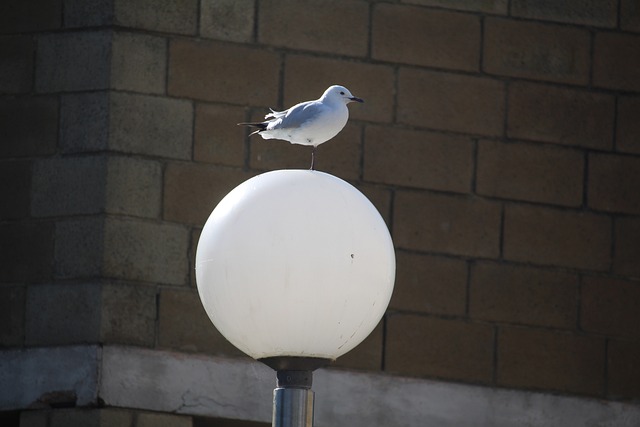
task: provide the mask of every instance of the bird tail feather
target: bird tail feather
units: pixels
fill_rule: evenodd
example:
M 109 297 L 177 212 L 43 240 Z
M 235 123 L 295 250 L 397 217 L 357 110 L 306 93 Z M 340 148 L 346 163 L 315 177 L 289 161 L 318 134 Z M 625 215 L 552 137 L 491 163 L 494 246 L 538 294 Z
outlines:
M 257 128 L 259 128 L 248 135 L 250 136 L 259 133 L 267 129 L 267 123 L 261 122 L 244 122 L 242 123 L 238 123 L 237 125 L 250 127 Z

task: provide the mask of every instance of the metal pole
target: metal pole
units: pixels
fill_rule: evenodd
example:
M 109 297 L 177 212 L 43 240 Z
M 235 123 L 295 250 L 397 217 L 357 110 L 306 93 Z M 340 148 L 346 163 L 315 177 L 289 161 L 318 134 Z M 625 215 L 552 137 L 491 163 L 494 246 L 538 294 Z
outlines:
M 277 370 L 277 387 L 274 391 L 272 427 L 313 427 L 314 393 L 311 389 L 312 377 L 312 371 Z

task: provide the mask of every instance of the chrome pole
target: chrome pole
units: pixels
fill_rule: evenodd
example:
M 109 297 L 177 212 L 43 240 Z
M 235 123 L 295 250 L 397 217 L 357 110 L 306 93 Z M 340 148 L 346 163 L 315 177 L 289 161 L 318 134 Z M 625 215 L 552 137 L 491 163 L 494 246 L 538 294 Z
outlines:
M 313 427 L 314 393 L 311 389 L 312 379 L 312 371 L 277 370 L 277 387 L 274 391 L 272 427 Z

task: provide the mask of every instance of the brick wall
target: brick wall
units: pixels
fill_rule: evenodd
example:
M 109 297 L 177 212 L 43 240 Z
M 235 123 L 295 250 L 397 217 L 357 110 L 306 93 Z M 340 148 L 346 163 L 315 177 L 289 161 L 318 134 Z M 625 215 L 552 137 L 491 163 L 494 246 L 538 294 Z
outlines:
M 226 193 L 247 178 L 271 169 L 309 167 L 309 148 L 252 138 L 235 123 L 260 118 L 270 107 L 279 108 L 319 96 L 329 84 L 342 83 L 367 102 L 351 106 L 351 121 L 338 137 L 318 149 L 318 168 L 354 183 L 374 202 L 392 230 L 398 261 L 396 289 L 387 316 L 365 343 L 336 363 L 340 367 L 487 385 L 627 400 L 640 398 L 640 139 L 640 6 L 635 0 L 352 1 L 156 0 L 91 2 L 72 0 L 22 2 L 13 0 L 0 5 L 0 193 L 4 202 L 0 207 L 0 342 L 4 348 L 101 342 L 240 356 L 209 324 L 194 288 L 193 261 L 200 229 L 213 207 Z

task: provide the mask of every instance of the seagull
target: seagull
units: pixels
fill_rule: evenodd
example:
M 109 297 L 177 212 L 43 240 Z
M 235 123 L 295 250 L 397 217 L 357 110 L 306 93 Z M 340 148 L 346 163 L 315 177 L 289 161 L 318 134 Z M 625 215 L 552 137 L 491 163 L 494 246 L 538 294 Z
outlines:
M 349 111 L 346 105 L 351 102 L 365 102 L 360 98 L 353 96 L 349 90 L 343 86 L 334 85 L 328 88 L 319 99 L 300 103 L 284 111 L 275 111 L 271 109 L 263 122 L 243 123 L 237 123 L 240 125 L 258 128 L 248 136 L 258 134 L 264 139 L 278 139 L 288 141 L 293 144 L 313 146 L 310 170 L 315 170 L 315 153 L 317 146 L 335 137 L 344 127 L 348 121 Z

